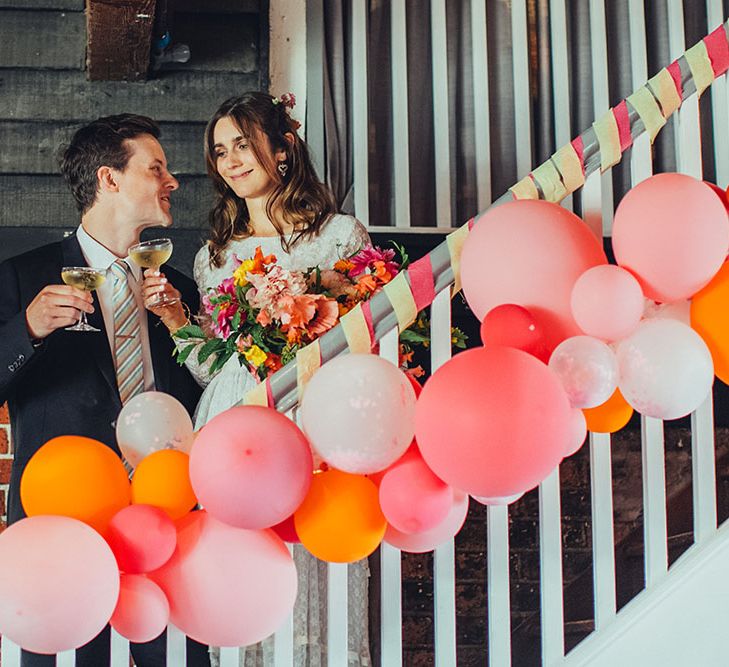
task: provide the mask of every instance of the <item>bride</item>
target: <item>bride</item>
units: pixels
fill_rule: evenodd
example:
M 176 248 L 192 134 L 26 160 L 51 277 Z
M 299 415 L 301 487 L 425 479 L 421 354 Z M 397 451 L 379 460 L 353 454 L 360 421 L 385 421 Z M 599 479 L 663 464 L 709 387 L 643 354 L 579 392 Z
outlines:
M 294 107 L 292 94 L 279 99 L 258 91 L 226 100 L 209 121 L 205 135 L 205 159 L 217 198 L 209 215 L 210 241 L 198 251 L 194 264 L 194 277 L 202 296 L 225 279 L 231 277 L 240 260 L 251 258 L 259 245 L 264 255 L 274 254 L 283 268 L 303 271 L 314 266 L 331 269 L 336 261 L 355 253 L 370 241 L 365 227 L 353 217 L 336 213 L 332 192 L 316 177 L 306 144 L 297 134 L 298 123 L 289 115 L 288 108 Z M 296 666 L 326 666 L 326 605 L 327 567 L 297 544 L 293 552 L 300 582 L 294 614 L 294 652 Z M 233 356 L 213 378 L 209 372 L 210 363 L 199 364 L 194 350 L 185 363 L 205 390 L 195 413 L 195 429 L 199 429 L 217 414 L 239 403 L 245 393 L 257 384 L 255 378 Z M 367 559 L 349 567 L 349 666 L 370 665 L 367 625 Z M 270 664 L 274 645 L 271 638 L 241 651 L 241 665 Z M 148 309 L 159 315 L 172 334 L 189 322 L 181 303 Z M 161 292 L 171 297 L 180 295 L 162 273 L 145 272 L 144 301 Z

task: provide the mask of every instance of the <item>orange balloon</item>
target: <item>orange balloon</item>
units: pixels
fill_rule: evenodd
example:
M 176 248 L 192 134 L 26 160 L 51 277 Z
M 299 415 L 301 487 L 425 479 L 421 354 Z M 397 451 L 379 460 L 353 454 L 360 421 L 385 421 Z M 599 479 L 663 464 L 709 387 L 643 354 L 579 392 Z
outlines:
M 709 283 L 692 297 L 690 312 L 691 325 L 703 339 L 711 352 L 716 376 L 725 383 L 729 385 L 729 309 L 727 305 L 729 297 L 729 262 L 725 262 Z
M 189 512 L 197 503 L 189 475 L 189 455 L 178 450 L 166 449 L 154 452 L 148 455 L 140 462 L 135 471 L 131 483 L 132 503 L 153 505 L 162 509 L 174 520 L 181 518 Z
M 612 396 L 604 403 L 593 408 L 583 409 L 586 421 L 588 431 L 600 433 L 613 433 L 618 431 L 626 425 L 632 416 L 634 411 L 632 407 L 627 403 L 618 388 L 616 389 Z
M 54 438 L 45 443 L 30 459 L 21 478 L 20 489 L 21 501 L 27 516 L 46 515 L 62 515 L 80 520 L 104 534 L 112 517 L 121 509 L 130 504 L 130 486 L 127 473 L 119 457 L 113 450 L 97 440 L 80 436 L 68 435 Z
M 386 520 L 379 506 L 378 489 L 372 481 L 364 476 L 347 473 L 333 469 L 314 475 L 309 492 L 294 515 L 295 528 L 300 540 L 307 550 L 319 559 L 330 562 L 349 563 L 362 559 L 372 553 L 382 541 L 386 528 Z

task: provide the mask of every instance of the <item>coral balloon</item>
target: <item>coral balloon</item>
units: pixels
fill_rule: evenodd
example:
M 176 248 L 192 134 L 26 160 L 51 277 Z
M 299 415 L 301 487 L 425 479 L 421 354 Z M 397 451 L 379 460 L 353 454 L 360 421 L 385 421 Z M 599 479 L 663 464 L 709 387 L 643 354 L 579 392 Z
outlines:
M 21 479 L 20 494 L 22 504 L 27 516 L 48 514 L 72 517 L 90 525 L 103 534 L 106 530 L 111 517 L 130 502 L 130 487 L 126 471 L 117 454 L 101 442 L 81 436 L 59 436 L 45 443 L 30 459 Z
M 541 328 L 532 314 L 527 309 L 515 304 L 504 304 L 491 309 L 485 316 L 480 327 L 480 335 L 484 346 L 502 345 L 522 350 L 538 358 L 546 363 L 549 357 L 543 338 Z
M 571 431 L 571 410 L 567 396 L 558 379 L 544 364 L 522 351 L 504 347 L 472 349 L 459 354 L 439 368 L 425 385 L 416 409 L 416 438 L 423 458 L 436 475 L 453 487 L 477 496 L 504 497 L 528 490 L 543 480 L 561 460 Z
M 729 309 L 727 305 L 729 301 L 729 262 L 725 262 L 709 284 L 697 293 L 692 299 L 690 309 L 690 316 L 691 326 L 695 329 L 705 342 L 710 350 L 713 361 L 715 373 L 724 383 L 729 384 Z
M 195 442 L 191 456 L 190 471 L 193 487 L 201 503 L 212 516 L 233 526 L 251 529 L 270 527 L 289 517 L 300 504 L 309 489 L 313 463 L 309 444 L 300 429 L 289 419 L 272 409 L 254 406 L 233 407 L 215 417 L 202 429 Z
M 307 386 L 301 405 L 301 415 L 303 427 L 316 453 L 335 469 L 357 474 L 378 472 L 393 463 L 406 451 L 412 440 L 414 431 L 415 393 L 405 374 L 388 361 L 372 354 L 348 354 L 329 361 L 316 372 Z
M 579 277 L 573 288 L 571 296 L 571 306 L 574 319 L 585 334 L 608 341 L 614 341 L 625 337 L 633 332 L 638 325 L 643 314 L 645 298 L 638 281 L 632 274 L 618 266 L 610 265 L 601 265 L 589 269 Z
M 144 504 L 136 504 L 125 507 L 115 514 L 110 523 L 106 538 L 116 558 L 121 571 L 131 574 L 142 574 L 161 567 L 171 556 L 175 549 L 177 536 L 175 526 L 168 514 L 160 508 Z
M 570 302 L 573 285 L 579 276 L 591 266 L 608 263 L 600 243 L 580 218 L 564 208 L 548 202 L 523 200 L 507 203 L 490 209 L 478 219 L 465 242 L 461 258 L 461 278 L 466 299 L 477 317 L 482 320 L 491 309 L 502 304 L 518 304 L 527 309 L 540 323 L 548 355 L 561 340 L 580 332 L 572 316 Z
M 131 483 L 133 503 L 153 505 L 163 510 L 174 520 L 179 519 L 193 509 L 198 502 L 190 482 L 189 467 L 189 455 L 180 451 L 168 449 L 154 452 L 145 457 L 136 468 Z
M 366 477 L 331 469 L 326 472 L 314 475 L 309 492 L 294 516 L 296 531 L 302 543 L 310 553 L 323 561 L 345 563 L 357 561 L 371 554 L 381 542 L 387 524 L 378 503 L 378 490 L 374 483 Z
M 170 621 L 187 635 L 200 642 L 216 646 L 239 646 L 257 643 L 277 630 L 293 610 L 297 588 L 297 574 L 293 560 L 285 544 L 270 530 L 248 530 L 235 528 L 217 520 L 204 511 L 195 511 L 183 518 L 178 525 L 178 547 L 171 559 L 161 568 L 149 575 L 162 588 L 170 604 Z
M 432 529 L 444 520 L 453 505 L 453 490 L 433 473 L 422 458 L 417 448 L 412 448 L 385 472 L 379 486 L 379 500 L 382 511 L 388 523 L 399 531 L 410 534 Z
M 564 455 L 565 457 L 573 455 L 581 448 L 585 441 L 587 434 L 587 428 L 586 419 L 582 410 L 573 407 L 572 414 L 572 427 L 570 437 L 566 445 Z
M 122 409 L 117 420 L 116 432 L 118 445 L 124 457 L 133 467 L 137 466 L 144 457 L 153 452 L 168 449 L 173 449 L 189 453 L 194 439 L 191 418 L 183 405 L 171 395 L 155 390 L 138 394 L 128 401 Z
M 470 496 L 475 500 L 481 504 L 488 506 L 502 506 L 511 504 L 523 496 L 523 492 L 510 496 L 498 498 L 493 498 L 481 496 Z
M 160 587 L 153 581 L 144 576 L 129 574 L 122 574 L 119 597 L 116 607 L 111 617 L 110 624 L 119 634 L 133 642 L 139 643 L 151 641 L 160 635 L 165 629 L 169 621 L 170 611 L 168 600 Z
M 658 302 L 669 302 L 689 298 L 709 282 L 726 258 L 729 247 L 729 219 L 726 208 L 711 189 L 702 182 L 683 174 L 670 173 L 655 175 L 643 181 L 626 194 L 615 212 L 612 239 L 616 259 L 619 265 L 627 269 L 637 277 L 646 296 Z
M 580 408 L 596 407 L 606 401 L 616 389 L 618 381 L 618 367 L 614 352 L 606 343 L 589 336 L 576 336 L 567 339 L 557 346 L 550 357 L 549 367 L 559 378 L 573 406 Z
M 637 411 L 647 416 L 663 419 L 674 419 L 685 416 L 701 405 L 711 390 L 714 373 L 710 352 L 701 337 L 687 325 L 672 319 L 656 319 L 644 321 L 634 334 L 620 343 L 616 352 L 620 370 L 620 390 L 626 401 Z
M 291 543 L 300 543 L 300 540 L 296 531 L 293 514 L 271 528 L 276 534 L 276 535 L 286 542 Z
M 404 551 L 414 553 L 422 553 L 431 551 L 451 539 L 459 532 L 465 521 L 468 512 L 469 496 L 463 492 L 455 491 L 453 503 L 447 516 L 443 521 L 430 530 L 419 533 L 410 534 L 402 533 L 388 524 L 384 539 L 389 544 Z
M 115 607 L 119 591 L 119 574 L 113 554 L 100 535 L 83 522 L 63 516 L 42 515 L 23 519 L 7 528 L 0 536 L 0 633 L 25 649 L 38 653 L 51 654 L 76 648 L 90 641 L 104 628 Z
M 632 407 L 627 403 L 618 389 L 616 389 L 612 396 L 604 403 L 596 407 L 582 410 L 585 416 L 587 429 L 591 432 L 604 433 L 615 433 L 624 427 L 630 420 L 634 411 Z

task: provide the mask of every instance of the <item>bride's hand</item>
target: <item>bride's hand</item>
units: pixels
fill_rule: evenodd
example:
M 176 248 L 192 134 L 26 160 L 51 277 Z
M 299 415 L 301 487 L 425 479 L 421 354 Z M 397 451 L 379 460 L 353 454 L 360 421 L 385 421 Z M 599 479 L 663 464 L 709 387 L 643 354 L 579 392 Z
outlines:
M 160 318 L 168 329 L 173 333 L 190 322 L 189 321 L 182 304 L 180 292 L 168 281 L 163 273 L 148 268 L 144 273 L 144 280 L 142 284 L 142 295 L 145 307 Z M 150 300 L 157 298 L 162 294 L 169 299 L 178 299 L 173 303 L 157 305 L 151 304 Z

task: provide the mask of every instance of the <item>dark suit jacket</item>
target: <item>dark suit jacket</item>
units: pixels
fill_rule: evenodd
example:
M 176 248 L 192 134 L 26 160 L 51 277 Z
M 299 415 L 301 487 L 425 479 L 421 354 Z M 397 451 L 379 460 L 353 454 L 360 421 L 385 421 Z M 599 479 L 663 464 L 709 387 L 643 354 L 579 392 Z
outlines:
M 61 283 L 60 275 L 62 266 L 86 266 L 75 234 L 57 243 L 49 244 L 0 263 L 0 403 L 8 402 L 14 453 L 8 504 L 8 522 L 24 517 L 19 495 L 19 481 L 28 460 L 48 440 L 60 435 L 80 435 L 100 440 L 118 453 L 115 432 L 115 421 L 121 408 L 113 360 L 98 300 L 94 292 L 94 311 L 88 321 L 102 331 L 98 332 L 74 332 L 58 330 L 49 335 L 38 348 L 34 347 L 26 327 L 25 309 L 45 285 Z M 173 345 L 167 329 L 155 315 L 147 312 L 150 345 L 156 389 L 171 394 L 192 413 L 201 390 L 186 369 L 178 365 L 172 355 Z M 192 280 L 168 266 L 162 269 L 193 313 L 198 311 L 198 292 Z

